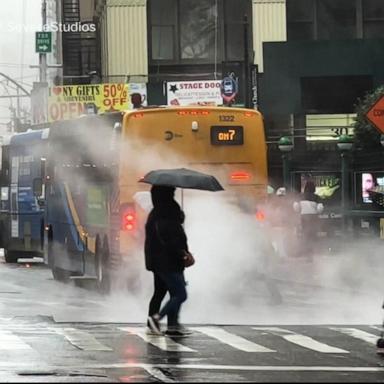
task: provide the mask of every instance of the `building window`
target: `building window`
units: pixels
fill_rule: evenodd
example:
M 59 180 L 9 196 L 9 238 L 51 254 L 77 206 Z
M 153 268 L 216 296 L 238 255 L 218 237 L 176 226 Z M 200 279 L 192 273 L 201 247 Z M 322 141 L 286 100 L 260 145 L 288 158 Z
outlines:
M 176 5 L 176 0 L 163 0 L 161 1 L 152 1 L 150 6 L 151 18 L 151 55 L 153 60 L 174 60 L 176 56 L 174 48 L 175 46 L 175 39 L 177 34 L 176 25 L 176 13 L 175 9 Z
M 203 63 L 208 64 L 215 62 L 243 60 L 244 56 L 244 15 L 248 16 L 249 31 L 248 36 L 251 42 L 252 36 L 252 0 L 148 0 L 148 22 L 151 37 L 150 48 L 151 61 L 157 64 Z
M 248 15 L 247 19 L 248 27 L 248 36 L 252 36 L 252 24 L 250 16 L 252 12 L 252 8 L 249 8 L 251 4 L 246 1 L 237 1 L 225 0 L 224 5 L 224 19 L 226 20 L 225 27 L 225 52 L 227 61 L 238 61 L 243 59 L 244 55 L 244 16 Z
M 327 76 L 325 77 L 305 77 L 301 78 L 301 102 L 303 110 L 308 114 L 347 113 L 353 113 L 355 109 L 355 105 L 358 99 L 364 96 L 373 86 L 373 81 L 371 76 Z
M 288 40 L 310 40 L 314 39 L 314 0 L 287 0 L 287 32 Z
M 318 39 L 342 39 L 357 38 L 356 12 L 356 2 L 349 0 L 321 0 L 317 2 Z
M 180 37 L 181 59 L 213 59 L 215 54 L 215 48 L 217 48 L 217 44 L 215 44 L 215 40 L 217 28 L 217 12 L 218 10 L 214 1 L 210 0 L 200 0 L 198 1 L 180 0 Z
M 363 38 L 384 38 L 384 4 L 383 0 L 362 0 L 363 18 Z
M 351 39 L 360 37 L 369 38 L 383 38 L 384 34 L 384 0 L 286 0 L 287 18 L 287 36 L 289 41 L 296 40 L 305 40 L 320 39 L 324 40 L 337 39 Z
M 174 52 L 174 48 L 173 39 L 175 33 L 174 30 L 174 26 L 168 25 L 156 25 L 152 27 L 152 58 L 155 60 L 173 60 L 175 56 Z

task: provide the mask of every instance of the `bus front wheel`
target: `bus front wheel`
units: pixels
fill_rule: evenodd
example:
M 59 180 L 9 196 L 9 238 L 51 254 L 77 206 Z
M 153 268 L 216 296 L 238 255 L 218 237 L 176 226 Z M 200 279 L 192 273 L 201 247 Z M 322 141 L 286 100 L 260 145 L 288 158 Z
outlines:
M 55 280 L 66 283 L 69 281 L 70 277 L 70 272 L 63 269 L 57 267 L 53 267 L 52 270 L 52 274 Z
M 17 263 L 18 259 L 18 255 L 15 251 L 11 251 L 6 249 L 4 249 L 4 258 L 7 264 L 8 263 Z

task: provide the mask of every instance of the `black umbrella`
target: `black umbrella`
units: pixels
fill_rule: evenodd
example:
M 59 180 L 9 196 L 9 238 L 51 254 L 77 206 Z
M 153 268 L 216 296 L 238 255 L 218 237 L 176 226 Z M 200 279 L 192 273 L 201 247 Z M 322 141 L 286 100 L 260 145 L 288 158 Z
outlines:
M 171 186 L 180 188 L 193 189 L 212 191 L 220 191 L 224 189 L 215 177 L 211 175 L 196 171 L 184 168 L 180 168 L 176 169 L 162 169 L 150 171 L 141 179 L 139 181 L 154 185 Z

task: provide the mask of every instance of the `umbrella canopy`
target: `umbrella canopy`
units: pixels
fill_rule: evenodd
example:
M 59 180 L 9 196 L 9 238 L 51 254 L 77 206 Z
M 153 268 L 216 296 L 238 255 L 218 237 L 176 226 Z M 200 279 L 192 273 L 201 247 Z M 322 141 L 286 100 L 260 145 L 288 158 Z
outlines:
M 212 191 L 219 191 L 224 189 L 215 177 L 211 175 L 196 171 L 184 168 L 180 168 L 176 169 L 160 169 L 151 171 L 138 181 L 154 185 L 169 186 L 190 189 L 194 189 Z

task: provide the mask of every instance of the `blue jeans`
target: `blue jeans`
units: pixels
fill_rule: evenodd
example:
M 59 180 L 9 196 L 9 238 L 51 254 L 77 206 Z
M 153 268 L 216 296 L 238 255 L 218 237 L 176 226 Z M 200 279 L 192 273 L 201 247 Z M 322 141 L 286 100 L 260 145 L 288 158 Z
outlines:
M 160 277 L 157 273 L 153 272 L 154 280 L 154 292 L 152 297 L 150 301 L 149 308 L 148 316 L 151 316 L 160 312 L 161 304 L 168 291 L 168 288 L 164 281 Z M 168 315 L 167 320 L 168 326 L 177 323 L 177 319 L 172 319 L 172 315 Z
M 160 319 L 167 315 L 168 318 L 168 326 L 178 326 L 178 318 L 180 310 L 181 304 L 187 299 L 186 284 L 183 272 L 157 272 L 157 274 L 162 280 L 166 284 L 168 291 L 170 295 L 170 299 L 159 312 Z

